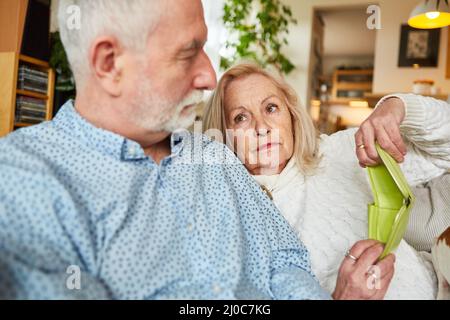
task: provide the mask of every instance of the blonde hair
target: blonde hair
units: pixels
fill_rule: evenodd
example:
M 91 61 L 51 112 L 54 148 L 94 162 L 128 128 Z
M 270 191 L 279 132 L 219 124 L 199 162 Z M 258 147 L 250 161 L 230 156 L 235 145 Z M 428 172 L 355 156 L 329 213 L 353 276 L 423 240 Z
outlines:
M 241 63 L 227 70 L 218 83 L 217 87 L 213 94 L 206 105 L 203 123 L 204 132 L 213 129 L 218 129 L 226 140 L 225 93 L 229 85 L 232 81 L 246 77 L 253 74 L 259 74 L 269 79 L 282 94 L 293 120 L 294 136 L 294 153 L 293 155 L 296 159 L 297 165 L 301 172 L 306 175 L 312 175 L 316 170 L 321 160 L 319 154 L 319 134 L 315 127 L 311 118 L 304 108 L 299 106 L 298 98 L 293 88 L 286 83 L 283 79 L 272 74 L 253 63 Z

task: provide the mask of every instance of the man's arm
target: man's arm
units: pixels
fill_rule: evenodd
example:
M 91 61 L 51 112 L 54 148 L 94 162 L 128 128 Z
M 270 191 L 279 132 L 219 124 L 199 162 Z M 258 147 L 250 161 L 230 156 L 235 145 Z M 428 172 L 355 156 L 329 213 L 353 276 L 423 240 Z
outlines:
M 271 278 L 271 292 L 274 299 L 281 300 L 330 300 L 331 296 L 321 287 L 309 269 L 309 260 L 307 256 L 306 249 L 301 249 L 297 250 L 280 250 L 274 253 L 273 260 L 273 268 Z
M 61 189 L 53 178 L 4 165 L 0 165 L 0 299 L 106 299 L 110 296 L 105 286 L 88 271 L 86 251 L 80 248 L 74 234 L 81 226 L 75 223 L 70 228 L 68 222 L 77 214 L 70 200 L 62 187 Z

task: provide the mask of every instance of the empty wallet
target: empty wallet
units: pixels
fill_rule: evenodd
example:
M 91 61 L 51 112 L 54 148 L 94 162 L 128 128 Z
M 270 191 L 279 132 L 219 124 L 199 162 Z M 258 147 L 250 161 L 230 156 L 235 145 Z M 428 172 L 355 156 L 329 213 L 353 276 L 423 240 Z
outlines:
M 384 258 L 397 249 L 403 237 L 408 225 L 410 212 L 415 202 L 415 198 L 401 169 L 397 162 L 385 151 L 376 143 L 376 148 L 382 161 L 381 165 L 368 168 L 368 173 L 374 199 L 374 203 L 368 205 L 368 220 L 369 238 L 379 241 L 385 245 L 384 251 L 380 257 L 380 260 Z

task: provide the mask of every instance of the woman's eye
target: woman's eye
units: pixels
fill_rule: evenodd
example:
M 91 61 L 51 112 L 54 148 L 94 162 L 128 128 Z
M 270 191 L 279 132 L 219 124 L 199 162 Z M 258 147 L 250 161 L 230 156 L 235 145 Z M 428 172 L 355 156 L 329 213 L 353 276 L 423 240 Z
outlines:
M 236 122 L 234 123 L 239 123 L 245 121 L 247 119 L 245 115 L 241 114 L 239 114 L 239 115 L 235 117 L 234 121 Z
M 274 104 L 269 104 L 266 109 L 268 111 L 266 112 L 272 113 L 276 112 L 278 110 L 278 106 Z

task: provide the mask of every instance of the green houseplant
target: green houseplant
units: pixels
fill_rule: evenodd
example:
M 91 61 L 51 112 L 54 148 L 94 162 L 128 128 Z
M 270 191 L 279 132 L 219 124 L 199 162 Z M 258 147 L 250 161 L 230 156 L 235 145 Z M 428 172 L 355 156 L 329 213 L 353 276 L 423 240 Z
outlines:
M 239 60 L 246 59 L 253 60 L 265 67 L 270 65 L 276 68 L 280 73 L 288 74 L 296 68 L 291 61 L 282 53 L 283 46 L 288 44 L 287 36 L 289 32 L 289 24 L 298 24 L 292 13 L 291 8 L 280 1 L 282 0 L 225 0 L 223 21 L 229 33 L 229 36 L 222 51 L 230 53 L 226 55 L 221 54 L 221 69 L 227 69 Z
M 55 92 L 54 101 L 54 115 L 58 112 L 60 108 L 66 101 L 70 99 L 74 99 L 76 95 L 76 89 L 74 77 L 68 60 L 67 55 L 61 40 L 59 32 L 51 33 L 51 48 L 50 63 L 51 67 L 55 70 L 56 76 Z
M 51 50 L 50 63 L 51 67 L 55 70 L 57 77 L 56 86 L 56 90 L 68 92 L 75 92 L 75 83 L 72 71 L 69 64 L 66 52 L 62 43 L 59 32 L 55 32 L 51 34 Z

